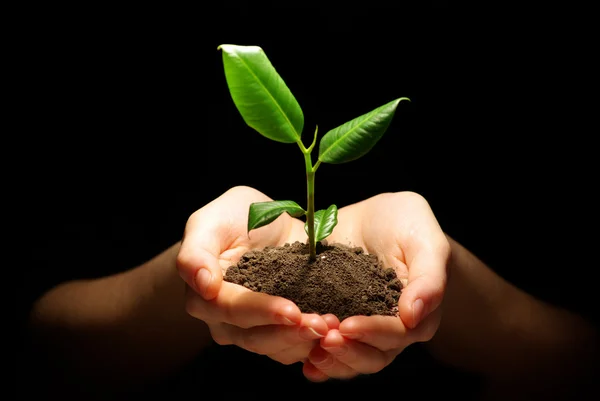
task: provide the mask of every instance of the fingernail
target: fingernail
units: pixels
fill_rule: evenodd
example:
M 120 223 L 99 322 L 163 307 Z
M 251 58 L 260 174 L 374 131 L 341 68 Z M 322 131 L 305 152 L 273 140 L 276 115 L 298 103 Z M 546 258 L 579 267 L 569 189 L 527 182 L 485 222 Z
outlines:
M 308 326 L 304 326 L 300 328 L 299 334 L 301 338 L 308 340 L 312 340 L 316 338 L 321 338 L 326 336 L 320 334 L 312 328 Z
M 340 333 L 343 337 L 354 340 L 358 340 L 362 338 L 363 338 L 364 335 L 361 333 L 350 333 L 344 334 L 346 333 Z
M 297 324 L 288 318 L 282 315 L 278 315 L 277 318 L 282 324 L 289 325 L 295 325 Z
M 420 322 L 423 316 L 422 317 L 424 310 L 424 304 L 422 300 L 423 299 L 418 299 L 413 303 L 412 307 L 413 321 L 413 327 L 411 328 L 415 328 Z
M 331 357 L 328 353 L 322 353 L 315 355 L 313 355 L 309 358 L 310 362 L 321 367 L 323 367 L 323 365 L 329 365 L 333 361 Z
M 330 353 L 337 356 L 342 356 L 348 351 L 348 347 L 344 345 L 340 345 L 342 346 L 330 347 L 321 347 Z
M 196 276 L 195 283 L 198 290 L 201 295 L 204 295 L 212 280 L 212 275 L 210 271 L 204 268 L 203 268 L 198 271 L 198 272 Z

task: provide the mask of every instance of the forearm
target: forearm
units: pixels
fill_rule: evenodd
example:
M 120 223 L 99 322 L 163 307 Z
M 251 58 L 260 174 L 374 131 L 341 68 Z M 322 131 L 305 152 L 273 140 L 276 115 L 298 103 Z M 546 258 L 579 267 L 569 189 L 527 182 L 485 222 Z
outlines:
M 191 317 L 185 312 L 184 303 L 185 285 L 177 273 L 175 262 L 180 243 L 178 243 L 146 263 L 129 271 L 99 279 L 67 282 L 53 289 L 40 298 L 34 306 L 31 316 L 31 331 L 35 352 L 48 354 L 54 367 L 65 367 L 61 375 L 81 380 L 100 383 L 104 386 L 137 382 L 170 372 L 182 365 L 211 342 L 210 333 L 204 323 Z
M 432 353 L 443 361 L 467 370 L 481 374 L 495 382 L 517 383 L 524 386 L 537 386 L 541 384 L 548 388 L 582 382 L 590 373 L 598 354 L 596 329 L 579 315 L 543 302 L 520 290 L 497 275 L 481 261 L 450 237 L 452 251 L 449 281 L 445 298 L 442 321 L 438 332 L 428 345 Z

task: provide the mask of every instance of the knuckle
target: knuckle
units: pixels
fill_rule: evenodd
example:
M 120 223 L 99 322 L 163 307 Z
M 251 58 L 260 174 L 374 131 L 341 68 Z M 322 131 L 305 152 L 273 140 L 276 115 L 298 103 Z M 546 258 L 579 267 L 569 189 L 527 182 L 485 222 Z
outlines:
M 447 260 L 449 260 L 451 256 L 452 250 L 451 252 L 451 247 L 450 243 L 446 237 L 444 235 L 443 241 L 441 241 L 441 243 L 439 247 L 441 254 L 444 255 Z
M 422 342 L 427 342 L 431 340 L 435 335 L 437 331 L 437 323 L 436 325 L 432 324 L 425 324 L 419 335 L 419 341 Z
M 195 296 L 188 296 L 185 301 L 184 308 L 186 313 L 189 315 L 198 319 L 202 319 L 203 317 L 202 309 L 199 304 Z
M 443 295 L 447 284 L 447 280 L 445 276 L 439 276 L 432 280 L 430 284 L 432 292 L 433 297 L 436 299 Z M 431 308 L 435 308 L 438 304 L 434 305 L 430 305 Z
M 301 361 L 301 360 L 297 358 L 290 355 L 282 355 L 274 354 L 272 355 L 266 355 L 270 358 L 275 361 L 287 366 L 294 364 Z
M 383 352 L 387 352 L 392 351 L 397 349 L 401 349 L 406 345 L 401 341 L 394 341 L 394 342 L 387 344 L 385 346 L 381 346 L 377 348 Z
M 266 354 L 262 348 L 260 340 L 256 336 L 250 335 L 244 335 L 241 340 L 239 346 L 242 348 L 251 352 L 263 355 Z
M 371 364 L 370 364 L 362 369 L 361 369 L 360 373 L 365 374 L 374 374 L 380 371 L 385 368 L 386 365 L 382 362 L 377 361 Z
M 416 203 L 420 203 L 428 205 L 428 202 L 423 195 L 413 191 L 406 191 L 404 192 L 399 192 L 395 194 L 398 197 L 402 197 Z
M 350 372 L 342 377 L 342 379 L 347 380 L 353 379 L 361 375 L 360 374 L 359 372 Z
M 428 204 L 427 200 L 420 194 L 416 192 L 412 191 L 401 191 L 399 192 L 387 192 L 376 195 L 374 197 L 377 201 L 386 204 L 391 204 L 393 205 L 411 203 L 421 203 Z
M 231 310 L 227 315 L 230 320 L 231 318 L 231 321 L 236 321 L 236 326 L 237 326 L 243 329 L 249 329 L 253 327 L 255 327 L 256 326 L 244 319 L 234 319 L 232 315 L 232 314 Z
M 424 331 L 419 337 L 419 342 L 426 342 L 430 341 L 433 337 L 435 333 L 430 331 Z
M 351 368 L 338 368 L 340 369 L 331 370 L 327 373 L 330 377 L 342 380 L 347 380 L 352 379 L 360 375 L 361 373 Z
M 318 344 L 318 340 L 306 340 L 300 337 L 299 332 L 301 328 L 295 327 L 287 327 L 285 326 L 280 328 L 278 332 L 279 332 L 281 340 L 286 346 L 290 348 L 297 347 L 307 348 L 308 351 Z
M 183 269 L 187 267 L 192 266 L 193 262 L 192 261 L 192 257 L 190 252 L 187 248 L 183 247 L 181 247 L 176 257 L 176 268 L 179 270 Z
M 226 194 L 234 196 L 240 196 L 255 195 L 258 191 L 255 189 L 251 187 L 243 185 L 239 185 L 233 187 L 226 191 Z
M 257 326 L 257 322 L 256 315 L 244 305 L 245 303 L 243 299 L 236 295 L 237 296 L 232 296 L 222 300 L 219 307 L 220 316 L 222 317 L 223 321 L 242 329 L 249 329 Z
M 407 346 L 408 338 L 404 335 L 395 335 L 393 338 L 387 337 L 378 343 L 380 344 L 376 348 L 381 351 L 385 353 L 391 352 L 395 352 L 399 350 L 403 350 Z
M 285 357 L 278 361 L 282 364 L 288 366 L 296 363 L 300 361 L 293 358 L 291 358 Z
M 227 299 L 222 305 L 220 309 L 225 322 L 229 323 L 242 328 L 249 328 L 244 326 L 243 322 L 239 322 L 235 319 L 236 315 L 236 309 L 231 299 Z
M 420 194 L 416 192 L 412 191 L 403 191 L 399 192 L 395 192 L 391 193 L 383 194 L 386 198 L 385 199 L 393 203 L 406 203 L 407 201 L 411 203 L 415 203 L 428 204 L 427 200 Z
M 219 345 L 229 345 L 233 344 L 233 342 L 230 337 L 224 330 L 217 329 L 211 326 L 210 330 L 211 336 L 215 342 Z
M 447 278 L 447 274 L 449 273 L 449 264 L 451 259 L 452 253 L 451 247 L 446 237 L 442 233 L 440 242 L 437 247 L 437 253 L 444 262 L 445 271 L 446 275 L 444 277 L 444 282 Z
M 312 361 L 310 362 L 320 370 L 328 372 L 332 371 L 335 365 L 335 359 L 329 356 L 323 360 L 317 361 Z

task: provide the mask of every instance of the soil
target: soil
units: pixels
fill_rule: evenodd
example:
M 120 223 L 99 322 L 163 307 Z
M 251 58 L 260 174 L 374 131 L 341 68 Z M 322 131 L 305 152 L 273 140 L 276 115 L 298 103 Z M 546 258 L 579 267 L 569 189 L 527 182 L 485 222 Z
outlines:
M 340 321 L 350 316 L 361 315 L 381 315 L 398 316 L 398 302 L 402 289 L 402 285 L 392 268 L 385 268 L 376 255 L 368 254 L 360 247 L 350 247 L 340 244 L 317 244 L 317 257 L 315 261 L 309 262 L 308 244 L 296 242 L 279 247 L 267 247 L 263 249 L 250 251 L 243 255 L 238 263 L 228 268 L 225 275 L 226 281 L 242 285 L 252 290 L 286 298 L 296 303 L 302 312 L 309 313 L 326 314 L 330 313 L 336 315 Z

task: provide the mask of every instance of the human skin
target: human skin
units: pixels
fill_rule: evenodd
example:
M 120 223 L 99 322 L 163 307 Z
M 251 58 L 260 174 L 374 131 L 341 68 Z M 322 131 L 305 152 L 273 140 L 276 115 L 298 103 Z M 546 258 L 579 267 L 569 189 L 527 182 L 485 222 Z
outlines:
M 400 300 L 400 317 L 352 317 L 340 322 L 332 315 L 303 314 L 289 300 L 253 292 L 222 280 L 222 272 L 248 248 L 306 239 L 302 222 L 284 215 L 271 224 L 246 235 L 245 224 L 249 202 L 267 200 L 267 196 L 247 187 L 235 187 L 190 216 L 182 240 L 147 262 L 122 273 L 93 280 L 70 281 L 55 287 L 38 299 L 31 312 L 30 329 L 38 350 L 51 354 L 60 364 L 46 374 L 59 373 L 59 366 L 91 388 L 108 388 L 147 381 L 178 369 L 215 341 L 220 344 L 234 344 L 250 351 L 266 355 L 283 364 L 303 363 L 306 377 L 314 381 L 347 378 L 384 369 L 407 345 L 423 341 L 433 356 L 446 363 L 481 375 L 489 384 L 490 394 L 505 394 L 518 385 L 525 392 L 558 395 L 586 386 L 597 364 L 597 332 L 594 326 L 577 314 L 544 303 L 503 280 L 464 247 L 442 232 L 425 200 L 415 193 L 382 194 L 339 210 L 338 225 L 328 240 L 363 246 L 393 267 L 406 285 Z M 212 277 L 207 286 L 198 282 L 200 267 L 210 268 Z M 412 307 L 417 298 L 426 299 L 421 319 Z M 404 219 L 398 209 L 409 215 L 421 217 L 425 223 Z M 383 240 L 376 233 L 387 226 L 389 231 Z
M 399 301 L 399 317 L 365 316 L 349 318 L 340 323 L 336 316 L 326 315 L 320 323 L 316 315 L 303 316 L 304 321 L 297 321 L 299 312 L 291 302 L 282 298 L 256 293 L 237 285 L 223 281 L 223 272 L 249 249 L 306 240 L 303 222 L 284 214 L 267 226 L 247 233 L 246 223 L 249 203 L 271 199 L 249 187 L 236 187 L 191 216 L 188 222 L 178 260 L 180 274 L 189 286 L 187 309 L 190 314 L 209 323 L 214 340 L 222 345 L 234 344 L 284 363 L 304 362 L 304 373 L 310 380 L 319 381 L 331 378 L 350 378 L 362 373 L 373 373 L 385 368 L 407 345 L 432 338 L 439 324 L 441 304 L 446 283 L 448 258 L 450 254 L 449 244 L 426 200 L 416 193 L 406 192 L 381 194 L 339 210 L 337 226 L 328 241 L 362 246 L 367 252 L 376 254 L 386 266 L 393 267 L 405 286 Z M 288 332 L 297 330 L 296 326 L 282 327 L 281 315 L 303 327 L 309 319 L 317 336 L 301 344 L 290 344 Z M 341 357 L 317 362 L 320 356 L 327 357 L 330 352 Z M 339 351 L 351 350 L 344 357 Z

